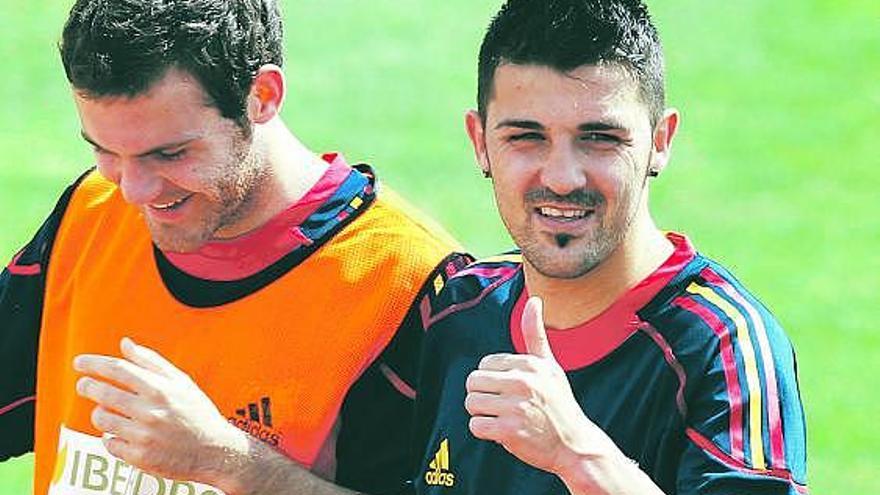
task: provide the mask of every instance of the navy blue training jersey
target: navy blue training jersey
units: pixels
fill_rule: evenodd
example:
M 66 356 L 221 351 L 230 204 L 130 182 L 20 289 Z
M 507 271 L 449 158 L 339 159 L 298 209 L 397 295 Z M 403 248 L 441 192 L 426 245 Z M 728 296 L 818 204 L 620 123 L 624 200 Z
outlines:
M 806 494 L 805 423 L 797 384 L 795 357 L 791 344 L 771 314 L 722 267 L 695 252 L 685 236 L 668 234 L 676 249 L 664 265 L 593 320 L 572 329 L 546 331 L 555 356 L 567 373 L 575 396 L 588 418 L 605 431 L 627 457 L 634 460 L 666 494 Z M 419 494 L 545 494 L 568 493 L 564 483 L 556 476 L 522 463 L 498 444 L 477 439 L 468 430 L 469 416 L 464 406 L 467 377 L 487 354 L 525 352 L 520 322 L 527 295 L 518 253 L 479 261 L 453 277 L 438 296 L 422 303 L 422 319 L 428 330 L 418 389 L 416 442 L 425 449 L 414 481 Z

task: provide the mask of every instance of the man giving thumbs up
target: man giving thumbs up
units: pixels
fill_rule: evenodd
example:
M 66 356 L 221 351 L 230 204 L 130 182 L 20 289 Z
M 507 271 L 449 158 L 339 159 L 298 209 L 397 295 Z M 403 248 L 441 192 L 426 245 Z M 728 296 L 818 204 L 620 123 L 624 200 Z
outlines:
M 526 354 L 494 354 L 482 358 L 478 369 L 470 374 L 467 380 L 467 394 L 464 405 L 471 416 L 469 427 L 475 437 L 496 442 L 524 462 L 542 470 L 562 475 L 568 472 L 577 475 L 581 459 L 601 459 L 604 453 L 617 453 L 609 437 L 585 416 L 573 394 L 564 370 L 555 359 L 544 327 L 541 298 L 531 297 L 526 303 L 522 318 L 522 332 Z M 641 479 L 642 493 L 657 492 L 639 469 L 631 465 L 628 471 L 624 456 L 606 459 L 621 465 L 607 471 L 608 476 L 627 472 L 628 477 Z M 588 486 L 597 486 L 600 480 L 584 479 L 572 481 Z M 618 479 L 616 484 L 621 488 L 634 479 Z
M 769 311 L 723 267 L 698 253 L 684 235 L 660 231 L 649 214 L 649 185 L 666 167 L 680 118 L 678 111 L 665 107 L 662 49 L 645 5 L 635 0 L 509 0 L 495 17 L 484 40 L 479 59 L 478 110 L 468 112 L 465 124 L 483 175 L 491 179 L 500 215 L 519 250 L 473 263 L 420 305 L 427 333 L 418 386 L 416 437 L 423 454 L 415 480 L 418 493 L 515 494 L 793 494 L 806 492 L 805 429 L 791 344 Z

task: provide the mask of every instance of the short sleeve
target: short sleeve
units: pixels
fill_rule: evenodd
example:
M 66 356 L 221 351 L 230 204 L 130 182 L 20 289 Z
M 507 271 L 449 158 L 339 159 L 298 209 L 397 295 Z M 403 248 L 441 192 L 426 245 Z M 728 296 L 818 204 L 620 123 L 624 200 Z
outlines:
M 49 257 L 55 237 L 68 203 L 77 184 L 73 184 L 65 191 L 52 212 L 29 243 L 14 256 L 0 275 L 0 461 L 32 451 L 34 440 L 34 425 L 37 355 L 42 307 Z

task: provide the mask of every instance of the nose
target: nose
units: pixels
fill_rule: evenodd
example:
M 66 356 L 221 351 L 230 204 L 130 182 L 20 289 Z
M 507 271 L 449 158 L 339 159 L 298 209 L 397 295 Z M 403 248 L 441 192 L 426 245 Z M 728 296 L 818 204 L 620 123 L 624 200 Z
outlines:
M 130 160 L 120 164 L 117 173 L 119 187 L 126 202 L 136 205 L 143 205 L 153 201 L 160 195 L 162 188 L 162 178 L 152 170 L 148 165 L 141 164 L 134 160 Z
M 585 158 L 582 153 L 578 153 L 569 146 L 560 145 L 554 147 L 547 155 L 540 176 L 543 186 L 560 195 L 566 195 L 576 190 L 585 188 L 587 184 L 586 168 L 582 162 Z

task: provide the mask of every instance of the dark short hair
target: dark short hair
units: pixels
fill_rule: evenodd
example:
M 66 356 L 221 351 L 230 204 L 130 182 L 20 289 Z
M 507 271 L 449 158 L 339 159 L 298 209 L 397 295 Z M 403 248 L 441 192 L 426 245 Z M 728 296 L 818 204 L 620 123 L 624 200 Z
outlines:
M 282 65 L 283 28 L 277 0 L 77 0 L 66 22 L 59 48 L 67 78 L 75 89 L 91 97 L 121 96 L 132 97 L 144 93 L 174 67 L 193 75 L 203 87 L 210 101 L 224 117 L 234 120 L 244 128 L 247 123 L 245 102 L 258 69 L 266 63 Z
M 505 64 L 539 65 L 549 67 L 561 72 L 568 72 L 585 65 L 615 64 L 625 70 L 637 83 L 642 100 L 647 105 L 653 126 L 659 120 L 665 107 L 664 62 L 660 40 L 647 8 L 640 0 L 508 0 L 493 19 L 484 38 L 479 55 L 478 84 L 478 107 L 481 117 L 485 120 L 489 101 L 493 95 L 495 74 L 498 67 Z

